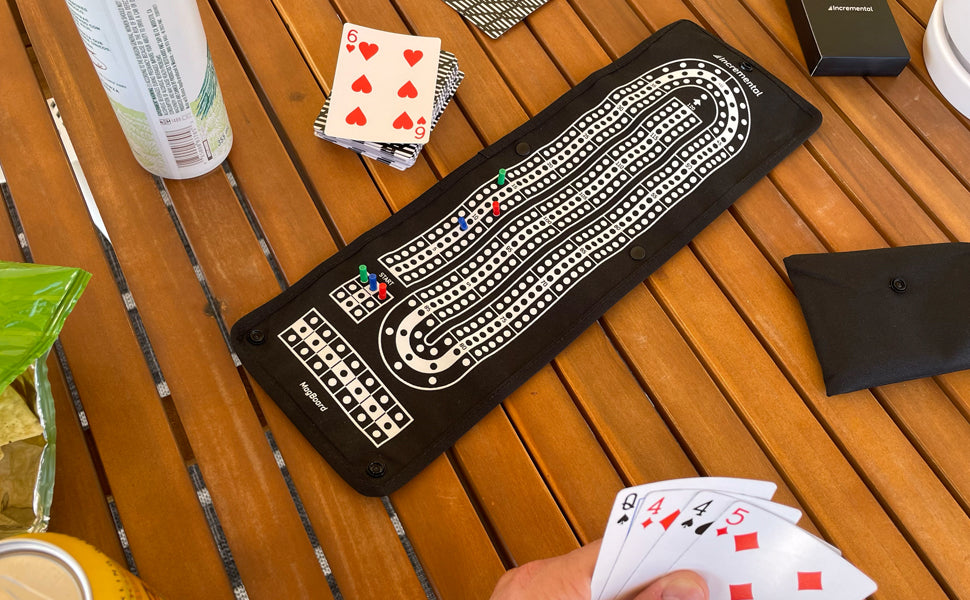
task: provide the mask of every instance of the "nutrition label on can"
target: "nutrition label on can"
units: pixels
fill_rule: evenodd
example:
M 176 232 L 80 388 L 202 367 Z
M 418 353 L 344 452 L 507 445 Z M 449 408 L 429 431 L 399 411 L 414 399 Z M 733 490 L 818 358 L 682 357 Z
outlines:
M 159 2 L 151 0 L 66 0 L 78 29 L 136 158 L 149 171 L 167 177 L 182 178 L 202 174 L 221 162 L 231 145 L 232 134 L 197 10 L 192 0 Z

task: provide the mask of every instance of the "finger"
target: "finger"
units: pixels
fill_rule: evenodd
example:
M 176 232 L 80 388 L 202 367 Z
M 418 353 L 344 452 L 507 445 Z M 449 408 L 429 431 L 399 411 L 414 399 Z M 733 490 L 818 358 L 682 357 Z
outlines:
M 586 581 L 591 581 L 602 542 L 602 539 L 598 539 L 566 555 L 572 559 L 570 565 L 574 572 L 581 575 L 581 578 Z
M 706 582 L 700 575 L 691 571 L 677 571 L 664 576 L 650 584 L 647 588 L 635 596 L 634 600 L 708 600 L 709 594 Z
M 599 551 L 600 542 L 596 541 L 583 547 L 578 548 L 564 555 L 529 562 L 507 572 L 499 581 L 492 595 L 492 600 L 533 600 L 541 598 L 551 600 L 589 598 L 589 585 Z

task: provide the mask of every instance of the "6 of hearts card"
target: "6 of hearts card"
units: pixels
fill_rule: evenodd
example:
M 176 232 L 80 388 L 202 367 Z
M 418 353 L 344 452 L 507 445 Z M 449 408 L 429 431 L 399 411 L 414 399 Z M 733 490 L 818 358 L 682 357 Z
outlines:
M 373 142 L 394 143 L 426 143 L 433 117 L 436 73 L 439 61 L 440 39 L 397 34 L 346 23 L 343 30 L 330 102 L 330 114 L 325 129 L 326 136 Z

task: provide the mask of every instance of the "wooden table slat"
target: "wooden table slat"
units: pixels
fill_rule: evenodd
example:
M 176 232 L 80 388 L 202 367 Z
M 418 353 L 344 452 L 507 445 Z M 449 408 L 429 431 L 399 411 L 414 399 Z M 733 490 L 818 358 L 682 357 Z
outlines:
M 591 34 L 598 39 L 613 59 L 618 58 L 633 48 L 644 39 L 650 35 L 651 31 L 637 16 L 635 12 L 628 3 L 613 3 L 603 4 L 587 0 L 572 0 L 571 4 L 586 24 Z
M 623 486 L 622 481 L 567 390 L 563 388 L 552 369 L 546 368 L 533 376 L 546 381 L 516 391 L 503 403 L 506 411 L 561 508 L 582 543 L 586 543 L 601 537 L 605 526 L 604 517 L 616 494 Z M 561 354 L 556 363 L 561 368 L 562 358 Z
M 935 0 L 902 0 L 902 3 L 908 10 L 912 14 L 918 19 L 921 25 L 925 28 L 928 22 L 930 15 L 935 4 Z
M 503 547 L 516 564 L 565 553 L 579 547 L 576 538 L 511 425 L 504 411 L 500 407 L 494 409 L 455 444 L 454 451 L 456 459 L 484 515 L 499 536 Z M 550 394 L 539 383 L 557 383 L 535 377 L 520 388 L 521 392 L 544 397 Z
M 233 551 L 235 562 L 251 597 L 273 597 L 279 593 L 299 595 L 311 589 L 326 588 L 326 579 L 318 565 L 261 428 L 217 327 L 204 311 L 206 302 L 195 274 L 182 247 L 150 176 L 138 166 L 130 152 L 115 150 L 127 146 L 106 99 L 86 103 L 83 113 L 81 99 L 72 93 L 77 81 L 96 77 L 65 6 L 55 22 L 54 9 L 49 10 L 47 23 L 59 23 L 60 45 L 65 54 L 47 55 L 45 64 L 56 65 L 57 75 L 50 78 L 53 89 L 59 91 L 60 105 L 104 217 L 150 339 L 200 469 L 211 494 L 216 513 L 225 517 L 222 527 Z M 239 211 L 239 206 L 223 175 L 217 172 L 185 184 L 171 182 L 174 197 L 184 189 L 193 186 L 201 198 L 220 200 Z M 261 500 L 275 506 L 255 522 L 251 520 L 256 489 Z M 126 173 L 124 188 L 101 177 L 108 163 L 115 172 Z M 168 269 L 162 270 L 150 266 L 159 252 L 168 257 Z M 285 566 L 268 564 L 264 552 L 285 558 Z M 281 582 L 273 582 L 268 574 L 285 572 Z M 100 131 L 100 145 L 93 131 Z
M 824 243 L 824 247 L 813 246 L 811 251 L 820 252 L 826 248 L 837 251 L 859 250 L 884 246 L 889 235 L 879 230 L 868 212 L 854 204 L 852 198 L 839 186 L 839 182 L 831 175 L 809 150 L 801 147 L 770 173 L 769 178 L 788 203 L 793 214 L 803 216 L 819 239 Z M 782 237 L 780 231 L 767 221 L 755 237 L 763 242 L 774 237 Z M 789 222 L 804 223 L 799 220 L 789 219 Z
M 84 539 L 123 566 L 126 561 L 116 526 L 112 519 L 96 467 L 90 453 L 58 361 L 52 352 L 48 362 L 48 374 L 55 405 L 55 421 L 57 432 L 55 453 L 55 483 L 50 515 L 50 528 Z M 58 476 L 66 472 L 71 476 Z
M 905 235 L 926 243 L 945 240 L 943 233 L 894 176 L 806 78 L 803 66 L 795 64 L 774 42 L 742 7 L 726 2 L 716 6 L 700 5 L 704 17 L 725 41 L 756 57 L 757 62 L 772 72 L 820 110 L 824 119 L 821 127 L 809 140 L 806 145 L 853 199 L 861 204 L 868 217 L 894 241 Z M 672 4 L 633 0 L 642 17 L 663 24 L 670 15 Z M 727 15 L 719 14 L 730 9 Z
M 600 325 L 596 324 L 588 329 L 556 358 L 555 364 L 585 413 L 590 424 L 600 437 L 612 461 L 618 465 L 620 473 L 628 484 L 634 485 L 647 482 L 695 476 L 696 469 L 689 456 L 682 450 L 678 441 L 649 397 L 618 354 Z M 607 360 L 589 361 L 589 356 L 606 356 Z
M 111 518 L 104 493 L 85 441 L 84 435 L 57 360 L 52 352 L 47 362 L 49 379 L 54 402 L 55 423 L 57 434 L 55 453 L 55 484 L 51 512 L 51 527 L 76 536 L 83 536 L 113 559 L 124 565 L 125 560 L 115 526 Z M 23 78 L 18 83 L 26 87 L 33 83 L 24 68 L 26 61 L 17 37 L 11 35 L 12 19 L 8 19 L 7 6 L 0 6 L 0 61 L 7 65 L 9 81 L 17 81 L 12 74 L 17 71 Z M 5 207 L 0 205 L 0 261 L 23 262 L 23 256 L 12 223 Z M 4 110 L 7 100 L 0 89 L 0 126 L 13 131 L 12 116 Z M 66 473 L 70 476 L 57 477 L 56 473 Z M 0 143 L 0 161 L 4 149 Z
M 965 508 L 968 504 L 968 475 L 965 466 L 970 458 L 965 442 L 970 436 L 970 424 L 938 386 L 930 378 L 917 381 L 878 388 L 877 397 L 923 454 L 936 473 L 945 478 L 945 483 L 955 490 L 956 498 Z M 782 259 L 788 255 L 803 252 L 823 252 L 824 248 L 807 229 L 790 226 L 792 218 L 778 218 L 779 210 L 771 206 L 785 205 L 779 194 L 767 190 L 767 186 L 758 184 L 767 193 L 749 194 L 735 209 L 749 227 L 753 223 L 758 231 L 771 230 L 778 238 L 779 243 L 769 257 L 776 271 L 783 272 Z M 800 310 L 796 308 L 787 318 L 791 323 L 785 331 L 787 339 L 777 341 L 779 354 L 789 349 L 796 349 L 801 356 L 797 359 L 806 382 L 815 381 L 816 394 L 820 394 L 821 375 L 805 329 L 797 326 L 802 322 Z M 857 236 L 864 239 L 868 232 L 862 231 Z M 958 393 L 962 386 L 958 383 L 955 387 Z M 776 328 L 768 328 L 768 332 L 774 332 Z M 882 242 L 872 247 L 883 247 Z M 750 206 L 749 198 L 756 202 Z
M 129 325 L 125 309 L 84 206 L 38 86 L 25 83 L 17 87 L 19 102 L 3 102 L 4 109 L 18 108 L 16 132 L 29 136 L 36 155 L 25 155 L 16 135 L 4 135 L 1 144 L 10 144 L 0 154 L 37 262 L 82 267 L 94 275 L 61 335 L 104 467 L 141 574 L 164 594 L 189 598 L 231 593 L 224 571 L 154 384 Z M 21 10 L 34 43 L 55 34 L 35 4 L 23 3 Z M 60 81 L 60 63 L 50 55 L 58 53 L 59 44 L 46 45 L 40 59 L 50 80 Z M 194 569 L 188 574 L 178 565 L 186 552 L 195 557 Z M 167 535 L 176 529 L 182 533 L 177 540 Z M 35 177 L 39 168 L 45 177 Z M 149 520 L 137 515 L 153 515 Z
M 950 168 L 950 164 L 960 167 L 970 166 L 970 154 L 966 150 L 970 141 L 970 133 L 920 80 L 914 77 L 910 69 L 906 69 L 897 78 L 869 78 L 818 77 L 813 80 L 887 163 L 903 178 L 951 235 L 958 239 L 970 239 L 970 220 L 965 209 L 970 200 L 970 192 Z M 788 14 L 784 0 L 749 0 L 761 22 L 769 26 Z M 799 45 L 793 30 L 779 24 L 770 28 L 772 35 L 779 45 L 791 55 L 797 55 Z M 918 109 L 914 107 L 906 113 L 922 135 L 918 136 L 894 108 L 892 100 L 900 95 L 909 98 L 919 97 Z M 932 141 L 946 138 L 945 146 L 933 147 Z
M 312 134 L 312 126 L 324 102 L 324 95 L 308 70 L 272 3 L 267 0 L 211 0 L 212 6 L 235 46 L 243 50 L 239 58 L 255 76 L 254 86 L 267 102 L 266 109 L 274 119 L 296 163 L 317 196 L 323 202 L 341 235 L 347 241 L 371 228 L 388 215 L 386 206 L 371 181 L 359 157 L 336 145 L 323 143 Z
M 875 483 L 889 509 L 933 563 L 942 571 L 962 561 L 963 550 L 970 542 L 970 521 L 903 434 L 868 392 L 859 392 L 833 399 L 825 395 L 817 362 L 810 344 L 795 340 L 808 340 L 807 330 L 796 300 L 786 284 L 765 261 L 730 218 L 721 218 L 695 239 L 695 248 L 728 294 L 736 298 L 743 295 L 749 301 L 739 310 L 754 326 L 781 360 L 791 379 L 865 478 Z M 953 417 L 951 404 L 930 381 L 921 381 L 922 391 L 916 395 L 923 409 L 923 420 L 939 423 Z M 946 516 L 939 520 L 912 518 L 911 503 L 918 497 L 922 506 L 934 514 Z M 967 422 L 960 419 L 950 424 L 949 431 L 958 436 L 960 424 L 966 432 Z M 956 590 L 966 589 L 960 576 L 954 574 L 949 584 Z M 891 395 L 902 392 L 897 385 L 882 391 Z M 738 289 L 757 281 L 758 291 Z M 947 523 L 943 529 L 933 524 Z M 942 541 L 941 536 L 947 537 L 950 543 Z
M 506 571 L 502 561 L 492 547 L 487 531 L 479 519 L 474 507 L 446 455 L 436 459 L 407 484 L 391 495 L 392 502 L 438 597 L 444 600 L 486 600 L 490 595 L 498 579 Z
M 805 501 L 805 506 L 819 526 L 847 556 L 877 580 L 885 581 L 880 590 L 888 598 L 901 597 L 902 590 L 911 585 L 927 596 L 943 597 L 943 593 L 898 531 L 813 413 L 805 404 L 692 253 L 686 249 L 677 254 L 649 279 L 651 287 L 728 392 L 735 406 L 789 481 L 796 493 L 802 494 L 802 488 L 818 489 L 825 480 L 832 493 L 824 502 Z M 880 416 L 878 403 L 869 402 L 870 411 L 858 411 L 865 416 L 851 420 L 862 435 L 885 423 L 885 416 L 873 423 Z M 859 455 L 870 449 L 857 446 L 851 433 L 840 437 L 833 431 L 834 438 L 858 452 L 852 457 L 856 462 L 872 458 Z M 865 438 L 879 449 L 881 440 L 871 433 Z M 829 427 L 845 427 L 831 418 L 825 423 Z M 891 574 L 902 571 L 908 573 L 905 579 Z M 893 431 L 882 427 L 881 433 Z
M 611 62 L 611 56 L 590 33 L 580 17 L 567 2 L 552 2 L 545 5 L 541 11 L 534 12 L 527 20 L 534 34 L 548 54 L 550 59 L 556 63 L 571 86 L 578 84 L 587 75 Z
M 798 500 L 782 474 L 773 464 L 772 459 L 760 445 L 760 441 L 749 431 L 694 352 L 671 321 L 655 297 L 644 285 L 634 290 L 607 312 L 604 318 L 605 328 L 618 345 L 637 377 L 648 390 L 658 410 L 677 432 L 683 448 L 700 466 L 700 474 L 751 478 L 772 481 L 779 485 L 775 500 L 788 505 L 805 507 L 801 502 L 816 501 L 810 494 L 801 494 Z M 638 406 L 620 405 L 609 416 L 615 421 L 626 418 L 637 422 L 645 419 L 639 412 L 647 409 Z M 601 430 L 623 432 L 615 423 L 608 423 Z M 817 531 L 807 515 L 803 525 L 806 529 Z M 636 431 L 625 436 L 636 441 Z M 664 352 L 652 351 L 658 347 L 665 348 Z M 651 478 L 641 476 L 639 480 L 646 481 Z M 650 461 L 649 455 L 640 460 Z
M 398 581 L 404 597 L 419 597 L 421 589 L 382 505 L 375 499 L 357 499 L 350 495 L 346 485 L 331 472 L 325 473 L 330 477 L 304 476 L 307 444 L 265 395 L 259 394 L 261 408 L 273 427 L 276 440 L 288 460 L 289 471 L 300 474 L 296 478 L 314 515 L 323 517 L 312 522 L 324 533 L 334 521 L 345 522 L 350 526 L 342 536 L 325 535 L 325 555 L 332 556 L 338 581 L 345 581 L 348 588 L 363 595 L 370 573 L 383 572 L 381 577 Z M 279 292 L 279 288 L 236 203 L 222 191 L 221 173 L 217 172 L 205 178 L 167 182 L 174 202 L 203 270 L 209 273 L 208 282 L 221 307 L 223 317 L 231 323 Z M 367 558 L 347 562 L 345 549 L 355 535 L 365 535 L 376 547 Z M 293 522 L 289 526 L 294 534 L 303 538 L 294 547 L 301 552 L 301 558 L 312 562 L 313 579 L 324 577 L 308 547 L 303 547 L 307 535 Z M 327 496 L 341 498 L 341 503 L 325 506 L 319 494 L 321 488 L 337 488 L 327 492 Z M 314 588 L 309 584 L 327 586 L 324 581 L 308 580 L 302 594 Z M 285 500 L 276 499 L 274 511 L 283 512 L 287 508 Z M 380 589 L 374 584 L 367 593 L 377 598 Z M 319 467 L 322 462 L 317 456 L 309 464 Z M 266 552 L 265 547 L 253 546 L 252 551 Z M 262 485 L 255 486 L 265 493 Z M 309 254 L 317 249 L 307 248 Z
M 233 172 L 265 234 L 274 240 L 272 251 L 291 282 L 336 251 L 336 246 L 318 210 L 310 196 L 244 70 L 210 7 L 204 3 L 199 5 L 210 48 L 231 123 L 236 125 L 232 152 L 229 159 Z
M 568 91 L 571 87 L 552 60 L 548 57 L 529 29 L 516 27 L 502 36 L 499 40 L 492 41 L 476 27 L 471 30 L 474 36 L 504 79 L 509 89 L 528 113 L 533 116 Z

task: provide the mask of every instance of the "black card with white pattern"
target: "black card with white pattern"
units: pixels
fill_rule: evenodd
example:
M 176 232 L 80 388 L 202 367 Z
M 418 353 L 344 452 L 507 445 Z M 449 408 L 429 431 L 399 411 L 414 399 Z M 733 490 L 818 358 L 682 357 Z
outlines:
M 352 485 L 364 494 L 384 495 L 401 486 L 545 364 L 627 292 L 642 281 L 809 136 L 821 123 L 818 111 L 751 60 L 691 23 L 683 20 L 660 31 L 619 60 L 589 77 L 530 121 L 481 152 L 392 217 L 354 241 L 273 300 L 241 319 L 232 330 L 232 343 L 246 368 L 332 465 Z
M 444 0 L 444 2 L 462 15 L 479 28 L 492 39 L 496 39 L 527 17 L 533 12 L 544 5 L 549 0 Z

